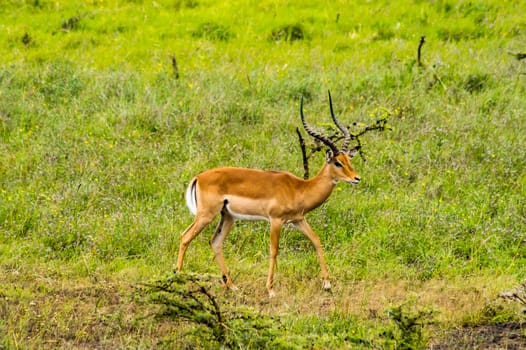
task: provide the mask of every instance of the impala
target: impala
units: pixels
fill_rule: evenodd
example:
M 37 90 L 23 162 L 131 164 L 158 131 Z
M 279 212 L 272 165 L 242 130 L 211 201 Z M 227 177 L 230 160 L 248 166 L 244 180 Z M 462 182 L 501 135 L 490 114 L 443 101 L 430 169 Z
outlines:
M 222 273 L 225 285 L 232 290 L 236 289 L 230 277 L 224 260 L 222 248 L 224 241 L 236 220 L 265 220 L 270 222 L 270 264 L 266 287 L 271 298 L 275 295 L 273 288 L 273 277 L 277 259 L 280 233 L 282 226 L 287 223 L 295 225 L 314 245 L 321 269 L 323 289 L 331 289 L 328 272 L 320 240 L 305 219 L 305 215 L 325 202 L 330 195 L 337 182 L 341 181 L 356 184 L 360 181 L 360 177 L 351 165 L 350 161 L 360 148 L 348 149 L 350 138 L 349 131 L 335 118 L 331 97 L 329 92 L 329 101 L 332 120 L 345 136 L 341 150 L 329 138 L 315 131 L 306 123 L 303 111 L 303 97 L 300 104 L 300 114 L 302 123 L 307 133 L 330 148 L 326 151 L 325 163 L 316 176 L 306 181 L 287 172 L 258 170 L 245 168 L 222 167 L 204 171 L 192 179 L 186 192 L 186 202 L 190 210 L 195 216 L 193 223 L 182 233 L 176 270 L 181 271 L 186 250 L 191 242 L 219 213 L 221 218 L 210 241 L 217 262 Z

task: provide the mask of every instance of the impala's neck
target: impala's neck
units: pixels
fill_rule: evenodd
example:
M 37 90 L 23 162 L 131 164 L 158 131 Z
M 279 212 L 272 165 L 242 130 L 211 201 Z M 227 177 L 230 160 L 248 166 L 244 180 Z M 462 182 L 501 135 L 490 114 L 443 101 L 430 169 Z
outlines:
M 305 212 L 308 212 L 318 207 L 325 202 L 332 192 L 337 182 L 330 170 L 330 165 L 327 162 L 321 169 L 316 176 L 310 179 L 305 181 L 306 187 L 305 207 Z

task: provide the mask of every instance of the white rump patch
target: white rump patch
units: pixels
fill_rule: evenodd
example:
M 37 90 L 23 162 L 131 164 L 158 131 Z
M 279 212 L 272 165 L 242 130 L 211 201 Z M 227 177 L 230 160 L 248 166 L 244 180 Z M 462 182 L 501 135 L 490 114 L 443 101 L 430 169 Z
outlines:
M 187 189 L 185 197 L 187 206 L 194 216 L 196 215 L 197 211 L 197 207 L 196 190 L 197 180 L 193 180 L 189 185 Z

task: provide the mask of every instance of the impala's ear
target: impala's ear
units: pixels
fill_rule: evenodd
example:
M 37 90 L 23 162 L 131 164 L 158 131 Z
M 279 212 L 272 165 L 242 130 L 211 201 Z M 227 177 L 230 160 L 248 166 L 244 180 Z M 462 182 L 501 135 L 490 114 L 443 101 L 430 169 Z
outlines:
M 326 157 L 325 155 L 326 162 L 330 162 L 334 156 L 334 154 L 332 150 L 328 149 L 326 152 Z
M 347 152 L 348 156 L 351 158 L 353 158 L 359 151 L 361 147 L 359 146 L 357 146 Z

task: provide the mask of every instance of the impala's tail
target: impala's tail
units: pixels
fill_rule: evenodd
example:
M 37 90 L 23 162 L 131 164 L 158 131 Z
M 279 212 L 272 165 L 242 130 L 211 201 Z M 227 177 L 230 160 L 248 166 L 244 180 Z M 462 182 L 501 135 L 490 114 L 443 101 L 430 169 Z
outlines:
M 197 187 L 196 189 L 197 183 L 197 179 L 193 179 L 189 185 L 187 189 L 185 197 L 187 206 L 194 216 L 197 212 L 197 199 L 196 195 Z

